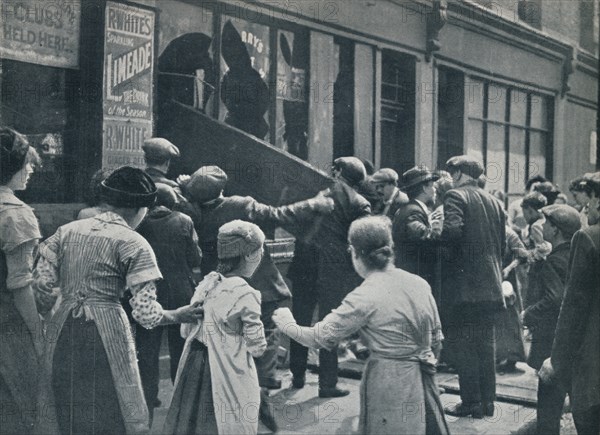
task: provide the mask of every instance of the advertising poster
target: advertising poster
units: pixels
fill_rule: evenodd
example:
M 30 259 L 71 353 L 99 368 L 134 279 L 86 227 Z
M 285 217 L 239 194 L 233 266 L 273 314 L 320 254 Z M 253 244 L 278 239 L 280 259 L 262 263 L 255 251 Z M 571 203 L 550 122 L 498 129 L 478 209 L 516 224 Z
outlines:
M 104 64 L 103 99 L 103 167 L 116 167 L 124 165 L 143 166 L 143 152 L 141 147 L 145 138 L 152 136 L 153 122 L 153 103 L 154 33 L 155 15 L 153 11 L 122 4 L 108 2 L 106 7 Z
M 0 57 L 25 62 L 55 67 L 70 68 L 78 68 L 80 19 L 81 15 L 80 0 L 1 0 L 0 5 L 0 22 L 2 29 L 2 37 L 0 37 Z

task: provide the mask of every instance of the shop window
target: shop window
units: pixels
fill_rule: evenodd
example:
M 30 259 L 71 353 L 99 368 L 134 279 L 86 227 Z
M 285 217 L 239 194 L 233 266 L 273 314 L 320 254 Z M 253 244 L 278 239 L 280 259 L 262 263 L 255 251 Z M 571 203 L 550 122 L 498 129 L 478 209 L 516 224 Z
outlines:
M 481 159 L 486 164 L 487 190 L 502 190 L 512 194 L 521 194 L 526 179 L 537 174 L 550 176 L 547 161 L 552 152 L 551 134 L 552 127 L 551 98 L 490 82 L 470 78 L 466 88 L 472 90 L 473 98 L 468 101 L 468 130 L 465 143 L 465 152 Z
M 334 43 L 334 64 L 336 69 L 335 78 L 333 85 L 333 159 L 344 156 L 354 155 L 354 45 L 351 41 L 341 38 L 335 38 Z
M 277 37 L 278 48 L 277 53 L 277 79 L 275 145 L 305 160 L 308 158 L 308 82 L 307 77 L 309 62 L 309 43 L 307 33 L 284 30 L 277 30 Z
M 27 190 L 18 194 L 26 202 L 41 203 L 57 203 L 72 202 L 74 198 L 74 185 L 76 163 L 73 158 L 66 158 L 75 152 L 78 140 L 79 70 L 58 68 L 2 59 L 1 66 L 1 86 L 2 103 L 0 115 L 3 125 L 9 126 L 26 135 L 31 145 L 36 148 L 42 159 L 42 166 L 32 176 Z
M 213 15 L 210 10 L 177 1 L 168 1 L 159 3 L 160 11 L 159 58 L 158 63 L 158 92 L 159 108 L 163 101 L 172 99 L 194 107 L 210 115 L 212 114 L 216 80 L 212 52 L 213 48 Z M 160 107 L 158 113 L 160 118 Z
M 384 49 L 382 59 L 381 115 L 381 167 L 390 167 L 401 173 L 415 165 L 414 139 L 415 117 L 415 61 L 413 57 Z
M 224 15 L 221 36 L 221 51 L 220 108 L 219 119 L 230 125 L 240 129 L 261 139 L 269 141 L 269 118 L 270 92 L 268 84 L 270 79 L 270 40 L 269 27 L 259 24 L 239 19 L 229 19 Z

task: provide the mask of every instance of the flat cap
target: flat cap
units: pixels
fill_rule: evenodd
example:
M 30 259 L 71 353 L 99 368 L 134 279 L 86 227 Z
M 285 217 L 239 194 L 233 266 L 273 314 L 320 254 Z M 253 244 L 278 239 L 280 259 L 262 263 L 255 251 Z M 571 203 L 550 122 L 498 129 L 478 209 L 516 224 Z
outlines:
M 341 170 L 341 176 L 347 180 L 350 184 L 354 185 L 359 183 L 365 180 L 366 176 L 366 170 L 364 165 L 361 160 L 355 157 L 341 157 L 334 160 L 333 167 L 338 170 Z
M 484 172 L 484 168 L 480 161 L 471 156 L 467 155 L 462 155 L 458 156 L 455 156 L 449 159 L 446 163 L 446 165 L 451 173 L 452 168 L 462 171 L 461 172 L 471 176 L 475 179 L 479 178 Z
M 410 169 L 403 173 L 402 178 L 402 190 L 406 190 L 416 186 L 420 184 L 426 183 L 431 181 L 435 181 L 439 180 L 440 176 L 436 173 L 432 173 L 427 166 L 420 165 L 422 166 L 416 166 Z
M 218 166 L 205 166 L 200 168 L 191 175 L 189 180 L 185 185 L 185 190 L 190 200 L 199 203 L 203 203 L 217 198 L 224 189 L 228 180 L 227 174 Z
M 156 137 L 145 140 L 142 148 L 145 154 L 145 157 L 154 160 L 164 161 L 179 157 L 180 155 L 179 149 L 172 143 L 168 139 L 160 138 Z
M 372 182 L 377 184 L 380 183 L 388 183 L 397 184 L 399 177 L 398 173 L 394 170 L 390 168 L 382 168 L 377 171 L 372 175 L 371 180 Z
M 217 238 L 217 250 L 218 258 L 223 259 L 241 257 L 249 254 L 263 247 L 265 240 L 265 236 L 261 229 L 256 225 L 252 223 L 240 220 L 233 220 L 220 227 Z
M 554 204 L 542 208 L 541 211 L 549 221 L 563 232 L 563 234 L 566 238 L 570 238 L 576 232 L 581 228 L 581 223 L 579 214 L 576 209 L 568 205 L 562 204 Z

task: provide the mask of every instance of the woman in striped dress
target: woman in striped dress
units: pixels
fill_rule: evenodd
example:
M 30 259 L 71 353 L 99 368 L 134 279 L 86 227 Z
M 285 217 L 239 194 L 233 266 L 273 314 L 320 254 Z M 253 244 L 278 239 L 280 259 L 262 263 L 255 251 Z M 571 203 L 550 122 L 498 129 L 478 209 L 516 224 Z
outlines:
M 60 286 L 63 300 L 50 322 L 44 363 L 56 405 L 58 426 L 61 433 L 94 434 L 142 433 L 148 431 L 149 415 L 142 388 L 130 324 L 119 301 L 127 287 L 133 295 L 130 301 L 134 319 L 148 329 L 159 325 L 196 321 L 201 315 L 201 307 L 188 305 L 172 311 L 163 310 L 156 300 L 154 281 L 161 278 L 154 254 L 147 242 L 134 231 L 156 198 L 156 186 L 143 171 L 125 166 L 117 170 L 102 183 L 103 198 L 108 210 L 92 218 L 76 221 L 59 228 L 56 233 L 40 245 L 40 259 L 37 266 L 40 278 L 37 282 L 37 290 L 42 293 L 55 286 Z

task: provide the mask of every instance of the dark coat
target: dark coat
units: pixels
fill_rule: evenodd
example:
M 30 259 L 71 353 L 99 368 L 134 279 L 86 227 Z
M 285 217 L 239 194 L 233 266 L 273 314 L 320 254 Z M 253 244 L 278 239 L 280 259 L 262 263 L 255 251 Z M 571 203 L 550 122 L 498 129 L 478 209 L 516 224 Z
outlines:
M 448 191 L 444 197 L 444 223 L 441 239 L 445 245 L 445 252 L 442 266 L 443 274 L 442 304 L 453 306 L 467 304 L 475 304 L 479 310 L 500 310 L 504 308 L 504 301 L 501 285 L 502 280 L 501 264 L 505 246 L 505 214 L 496 198 L 477 186 L 476 181 L 468 183 Z
M 434 282 L 435 269 L 437 258 L 437 244 L 433 239 L 433 235 L 430 223 L 426 212 L 417 201 L 413 199 L 407 203 L 399 207 L 394 217 L 392 232 L 395 249 L 395 260 L 396 266 L 409 272 L 420 276 L 433 286 Z
M 528 361 L 528 365 L 539 371 L 544 360 L 550 356 L 554 339 L 556 326 L 563 298 L 568 269 L 570 242 L 565 242 L 553 248 L 546 260 L 537 262 L 532 265 L 529 274 L 528 299 L 530 303 L 524 314 L 524 324 L 532 333 L 532 342 Z
M 318 291 L 331 296 L 331 304 L 337 306 L 346 295 L 360 284 L 362 280 L 354 270 L 352 263 L 351 256 L 348 251 L 348 231 L 352 221 L 370 214 L 370 205 L 368 201 L 351 187 L 342 181 L 336 180 L 332 187 L 323 193 L 334 200 L 334 209 L 331 213 L 318 217 L 312 221 L 309 229 L 302 235 L 304 240 L 318 248 L 319 252 L 317 262 L 317 278 L 316 283 Z
M 307 210 L 301 210 L 301 206 L 286 206 L 277 208 L 262 204 L 250 197 L 233 196 L 229 197 L 222 197 L 200 206 L 202 221 L 199 228 L 200 245 L 203 251 L 202 271 L 204 275 L 216 269 L 218 264 L 217 247 L 217 237 L 219 228 L 226 223 L 238 219 L 254 222 L 266 231 L 277 225 L 287 227 L 290 223 L 300 219 L 300 214 Z M 265 254 L 262 261 L 252 279 L 248 280 L 249 284 L 261 292 L 263 303 L 285 299 L 291 294 L 277 267 L 275 266 L 267 249 L 265 249 Z
M 408 203 L 409 199 L 407 195 L 399 189 L 397 189 L 392 197 L 390 201 L 389 207 L 384 203 L 383 206 L 382 212 L 384 212 L 386 216 L 392 220 L 399 208 Z
M 175 309 L 188 304 L 193 294 L 195 285 L 192 276 L 192 268 L 200 268 L 202 254 L 198 245 L 198 238 L 191 219 L 187 216 L 181 213 L 167 209 L 166 207 L 159 206 L 152 209 L 140 225 L 137 230 L 149 243 L 155 253 L 159 268 L 164 278 L 157 285 L 157 300 L 165 309 Z
M 551 358 L 556 375 L 568 388 L 573 409 L 581 411 L 600 405 L 600 253 L 600 225 L 596 224 L 577 232 L 571 242 L 569 268 L 565 293 L 556 329 Z

